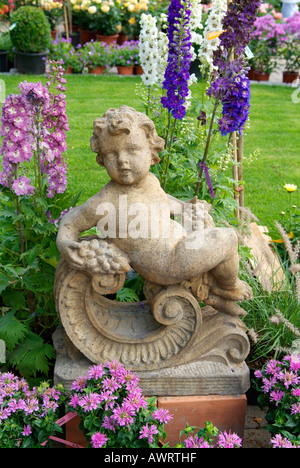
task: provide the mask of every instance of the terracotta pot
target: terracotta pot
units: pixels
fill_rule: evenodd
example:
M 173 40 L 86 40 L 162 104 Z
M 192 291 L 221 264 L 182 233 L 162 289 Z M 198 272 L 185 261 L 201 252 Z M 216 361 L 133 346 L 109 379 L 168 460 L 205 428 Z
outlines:
M 247 76 L 249 80 L 254 80 L 255 78 L 255 70 L 252 68 L 248 71 Z
M 134 68 L 134 74 L 137 75 L 142 75 L 144 73 L 143 70 L 142 66 L 138 65 L 135 65 Z
M 283 71 L 283 82 L 286 83 L 293 83 L 298 78 L 299 74 L 298 72 L 293 72 Z
M 72 67 L 70 66 L 68 66 L 65 71 L 65 74 L 71 74 L 73 71 Z
M 96 34 L 96 40 L 100 42 L 104 42 L 108 44 L 110 44 L 114 42 L 117 42 L 119 35 L 119 34 L 110 35 L 106 35 Z
M 94 68 L 89 68 L 89 73 L 91 74 L 95 74 L 100 75 L 98 74 L 103 74 L 105 70 L 105 66 L 98 66 Z
M 254 73 L 254 79 L 257 81 L 269 81 L 270 74 L 262 72 L 256 71 Z
M 132 66 L 117 66 L 118 72 L 118 74 L 123 75 L 133 75 L 133 71 L 134 67 Z
M 81 44 L 85 44 L 85 43 L 89 42 L 96 37 L 95 33 L 88 30 L 85 30 L 79 29 L 80 33 L 80 42 Z
M 117 42 L 120 46 L 121 45 L 125 42 L 128 41 L 128 35 L 124 35 L 126 34 L 123 32 L 121 32 L 118 36 Z
M 51 30 L 51 35 L 52 39 L 56 39 L 57 31 L 55 30 Z

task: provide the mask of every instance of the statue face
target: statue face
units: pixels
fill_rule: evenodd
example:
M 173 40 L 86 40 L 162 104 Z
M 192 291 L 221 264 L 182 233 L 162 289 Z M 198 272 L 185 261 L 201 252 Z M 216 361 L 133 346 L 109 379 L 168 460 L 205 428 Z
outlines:
M 134 129 L 129 135 L 123 132 L 119 135 L 107 135 L 101 143 L 101 152 L 103 163 L 109 175 L 114 182 L 123 185 L 130 185 L 139 183 L 147 176 L 152 162 L 152 157 L 147 138 L 143 129 L 138 128 Z

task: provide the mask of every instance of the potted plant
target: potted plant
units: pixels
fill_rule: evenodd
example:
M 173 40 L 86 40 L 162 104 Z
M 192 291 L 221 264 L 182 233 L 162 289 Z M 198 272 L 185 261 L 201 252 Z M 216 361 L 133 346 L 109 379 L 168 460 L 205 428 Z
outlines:
M 11 19 L 10 33 L 12 45 L 16 60 L 16 67 L 20 73 L 35 74 L 43 74 L 45 71 L 45 64 L 46 58 L 49 52 L 49 47 L 51 39 L 50 30 L 50 25 L 43 11 L 38 8 L 29 6 L 22 6 L 12 14 Z
M 95 41 L 92 40 L 91 42 L 84 44 L 81 50 L 81 56 L 85 62 L 85 66 L 89 69 L 89 73 L 96 74 L 103 74 L 106 68 L 112 65 L 112 50 L 110 45 L 103 42 Z
M 63 17 L 62 11 L 63 7 L 63 4 L 59 1 L 40 0 L 40 7 L 44 12 L 50 24 L 52 38 L 55 39 L 56 37 L 56 32 L 57 34 L 56 28 L 58 23 Z
M 71 37 L 68 40 L 63 37 L 60 37 L 51 42 L 49 49 L 49 54 L 48 58 L 55 61 L 62 60 L 63 62 L 63 67 L 66 73 L 70 73 L 73 63 L 73 57 L 76 52 L 75 48 L 72 44 Z
M 8 58 L 11 51 L 11 43 L 10 36 L 8 32 L 0 34 L 0 72 L 7 72 L 8 70 Z
M 255 22 L 255 29 L 254 29 L 250 44 L 250 48 L 254 56 L 249 62 L 254 71 L 254 79 L 258 81 L 268 81 L 271 73 L 277 68 L 278 56 L 278 50 L 280 46 L 283 32 L 283 25 L 277 22 L 273 15 L 269 14 L 257 18 Z
M 113 1 L 109 2 L 105 0 L 105 1 L 100 3 L 92 2 L 88 9 L 88 13 L 90 14 L 90 27 L 92 31 L 95 31 L 97 40 L 103 42 L 111 43 L 117 41 L 119 32 L 121 31 L 121 11 L 120 7 L 118 3 Z
M 78 32 L 80 37 L 79 41 L 82 45 L 91 40 L 96 38 L 95 32 L 91 30 L 91 17 L 93 9 L 91 9 L 88 5 L 90 2 L 90 0 L 88 2 L 79 0 L 75 0 L 71 2 L 72 29 L 73 31 Z
M 137 38 L 139 34 L 140 30 L 140 18 L 142 13 L 148 12 L 148 4 L 144 2 L 132 3 L 134 2 L 121 2 L 121 17 L 122 31 L 125 38 L 124 40 L 133 39 Z
M 115 47 L 114 54 L 113 63 L 117 68 L 119 74 L 124 75 L 132 75 L 133 73 L 134 65 L 136 64 L 138 53 L 138 46 L 136 41 L 127 41 L 122 44 Z
M 285 62 L 285 69 L 283 72 L 283 82 L 291 83 L 298 78 L 299 74 L 300 64 L 300 13 L 296 12 L 294 15 L 287 19 L 283 25 L 284 31 L 284 38 L 281 50 L 281 55 Z

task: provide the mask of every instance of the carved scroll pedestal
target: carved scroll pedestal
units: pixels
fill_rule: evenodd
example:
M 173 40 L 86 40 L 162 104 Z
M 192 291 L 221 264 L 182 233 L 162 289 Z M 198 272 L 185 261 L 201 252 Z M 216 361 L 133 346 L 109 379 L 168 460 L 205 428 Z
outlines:
M 74 270 L 63 260 L 57 268 L 55 291 L 56 306 L 62 325 L 56 332 L 53 338 L 57 356 L 55 371 L 55 383 L 62 382 L 68 388 L 72 381 L 85 374 L 91 365 L 116 360 L 139 375 L 141 386 L 145 395 L 167 396 L 172 395 L 241 395 L 249 389 L 249 371 L 244 361 L 249 351 L 249 345 L 244 326 L 239 318 L 218 311 L 209 306 L 200 307 L 199 302 L 187 285 L 174 285 L 166 287 L 152 284 L 145 284 L 147 301 L 140 303 L 122 303 L 112 300 L 102 293 L 120 289 L 120 278 L 107 275 L 96 281 L 87 272 Z

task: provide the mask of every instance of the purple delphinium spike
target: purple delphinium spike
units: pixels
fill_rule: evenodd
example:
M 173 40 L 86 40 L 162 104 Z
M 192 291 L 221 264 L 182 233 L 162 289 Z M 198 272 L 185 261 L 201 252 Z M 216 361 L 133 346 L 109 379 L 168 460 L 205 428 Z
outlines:
M 224 136 L 235 131 L 241 132 L 249 116 L 250 102 L 250 83 L 246 73 L 246 66 L 243 55 L 252 35 L 257 13 L 261 0 L 235 0 L 229 4 L 227 13 L 222 22 L 223 32 L 220 37 L 220 47 L 215 51 L 214 58 L 214 64 L 218 70 L 217 78 L 212 83 L 206 94 L 221 101 L 223 106 L 222 117 L 219 121 L 219 128 L 222 135 Z
M 186 110 L 185 105 L 185 101 L 188 95 L 188 86 L 189 72 L 192 55 L 191 54 L 191 36 L 189 26 L 189 21 L 191 12 L 189 0 L 172 0 L 168 10 L 168 22 L 169 26 L 168 31 L 169 47 L 168 58 L 168 62 L 165 73 L 163 87 L 167 92 L 167 96 L 161 98 L 162 105 L 177 119 L 181 119 L 185 116 Z

